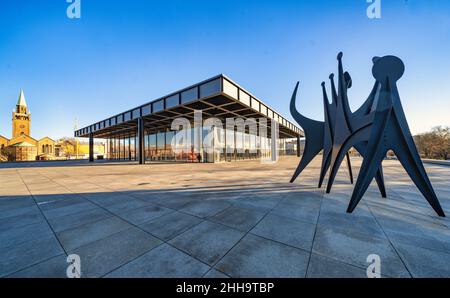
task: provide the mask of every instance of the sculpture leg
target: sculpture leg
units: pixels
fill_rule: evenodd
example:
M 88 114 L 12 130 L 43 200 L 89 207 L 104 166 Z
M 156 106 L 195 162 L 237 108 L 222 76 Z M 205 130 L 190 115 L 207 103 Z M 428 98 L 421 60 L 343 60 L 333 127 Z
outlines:
M 343 145 L 340 149 L 340 150 L 337 154 L 336 159 L 335 157 L 335 162 L 331 164 L 331 169 L 327 184 L 326 193 L 330 193 L 333 184 L 338 171 L 341 164 L 347 153 L 350 148 L 349 146 L 345 145 Z
M 305 148 L 304 153 L 301 160 L 294 173 L 290 181 L 290 183 L 293 183 L 300 174 L 306 167 L 314 158 L 320 151 L 321 150 L 318 150 L 310 151 L 308 144 L 309 143 L 305 144 Z
M 298 112 L 295 106 L 297 92 L 299 84 L 298 81 L 292 95 L 290 105 L 290 110 L 291 114 L 296 121 L 304 129 L 306 140 L 303 155 L 300 162 L 295 171 L 290 181 L 292 184 L 295 180 L 306 167 L 323 148 L 324 130 L 324 122 L 316 121 L 305 117 Z
M 386 198 L 387 196 L 384 181 L 383 174 L 383 170 L 381 165 L 375 176 L 375 179 L 377 183 L 379 190 L 381 194 L 382 198 Z M 354 146 L 354 147 L 359 153 L 363 158 L 367 149 L 367 142 L 362 142 L 355 145 Z
M 322 165 L 320 175 L 319 181 L 318 188 L 321 188 L 326 174 L 330 166 L 331 158 L 331 152 L 330 150 L 327 154 L 324 152 Z
M 347 162 L 348 172 L 351 184 L 353 184 L 354 183 L 352 170 L 351 165 L 350 157 L 348 151 L 346 154 L 346 158 Z
M 387 196 L 384 181 L 382 166 L 380 164 L 380 166 L 376 174 L 375 173 L 375 178 L 379 189 L 381 194 L 382 198 L 386 198 Z
M 353 146 L 364 156 L 365 150 L 363 151 L 360 145 L 362 141 L 367 138 L 367 134 L 369 134 L 371 129 L 370 126 L 366 128 L 362 129 L 349 136 L 340 148 L 336 155 L 335 162 L 331 161 L 331 169 L 327 185 L 326 193 L 330 193 L 333 184 L 339 168 L 343 160 L 350 149 L 354 144 L 358 144 Z
M 386 150 L 384 148 L 380 148 L 373 153 L 373 154 L 366 156 L 361 167 L 355 187 L 350 201 L 347 210 L 348 213 L 352 213 L 355 208 L 363 196 L 380 167 L 383 160 L 386 154 Z
M 369 186 L 375 175 L 380 168 L 382 162 L 386 155 L 387 149 L 384 142 L 385 138 L 385 132 L 388 122 L 391 118 L 391 109 L 389 108 L 384 111 L 376 114 L 374 123 L 371 128 L 371 136 L 366 148 L 364 155 L 364 158 L 352 196 L 346 212 L 350 213 L 354 210 Z
M 396 146 L 394 150 L 398 159 L 414 183 L 438 215 L 445 218 L 445 214 L 443 210 L 431 185 L 431 183 L 428 177 L 418 154 L 414 157 L 414 153 L 410 150 L 406 144 L 405 140 L 401 136 L 397 138 L 394 138 L 398 140 Z

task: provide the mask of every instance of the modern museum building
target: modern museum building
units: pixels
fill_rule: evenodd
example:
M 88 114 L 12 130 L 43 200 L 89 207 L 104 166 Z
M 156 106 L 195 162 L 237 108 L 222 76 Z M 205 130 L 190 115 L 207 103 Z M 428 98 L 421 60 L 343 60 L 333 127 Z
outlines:
M 74 135 L 78 138 L 89 138 L 90 146 L 90 161 L 94 161 L 93 150 L 94 139 L 101 139 L 106 141 L 106 158 L 113 160 L 136 160 L 142 163 L 149 161 L 219 162 L 274 157 L 273 151 L 277 151 L 277 155 L 300 155 L 300 138 L 304 136 L 302 130 L 223 74 L 214 77 L 108 118 L 75 131 Z

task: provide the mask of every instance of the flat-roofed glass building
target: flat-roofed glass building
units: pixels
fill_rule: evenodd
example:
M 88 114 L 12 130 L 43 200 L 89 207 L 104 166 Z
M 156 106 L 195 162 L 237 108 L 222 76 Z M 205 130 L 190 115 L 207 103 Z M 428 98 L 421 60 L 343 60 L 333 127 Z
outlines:
M 300 139 L 303 135 L 303 131 L 229 78 L 223 75 L 219 75 L 137 107 L 75 131 L 75 137 L 88 137 L 92 146 L 95 138 L 106 139 L 107 147 L 106 158 L 113 160 L 138 160 L 141 164 L 148 160 L 214 162 L 221 162 L 274 156 L 273 151 L 278 148 L 278 155 L 291 154 L 300 154 Z M 90 150 L 90 160 L 93 161 L 93 150 Z

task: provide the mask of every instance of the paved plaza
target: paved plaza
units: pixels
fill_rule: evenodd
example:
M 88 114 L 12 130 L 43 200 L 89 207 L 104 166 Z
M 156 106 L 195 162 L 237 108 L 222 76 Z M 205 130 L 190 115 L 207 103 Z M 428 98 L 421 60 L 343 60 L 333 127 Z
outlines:
M 371 254 L 378 254 L 381 259 L 381 274 L 385 277 L 450 277 L 450 219 L 439 218 L 418 191 L 397 161 L 389 160 L 384 162 L 388 199 L 381 199 L 376 187 L 372 185 L 353 214 L 345 213 L 352 189 L 344 166 L 338 176 L 330 195 L 324 195 L 324 191 L 316 188 L 320 169 L 320 158 L 315 160 L 293 185 L 289 180 L 298 162 L 297 157 L 286 157 L 276 164 L 261 164 L 257 161 L 246 161 L 220 164 L 152 163 L 140 166 L 135 163 L 122 162 L 89 164 L 85 162 L 63 162 L 0 164 L 0 277 L 66 277 L 67 255 L 76 253 L 81 257 L 81 277 L 366 277 L 367 257 Z M 425 165 L 444 211 L 450 216 L 450 167 L 435 165 Z M 361 161 L 353 159 L 356 175 Z

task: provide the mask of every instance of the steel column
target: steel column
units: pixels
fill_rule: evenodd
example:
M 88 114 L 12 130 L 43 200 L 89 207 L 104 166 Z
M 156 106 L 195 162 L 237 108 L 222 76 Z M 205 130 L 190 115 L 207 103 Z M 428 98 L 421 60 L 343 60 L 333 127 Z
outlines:
M 138 138 L 137 142 L 137 146 L 138 150 L 137 149 L 139 164 L 145 164 L 145 155 L 144 128 L 144 120 L 141 116 L 141 118 L 138 118 L 137 133 L 137 138 Z
M 94 162 L 94 138 L 93 133 L 90 133 L 89 136 L 89 162 Z

